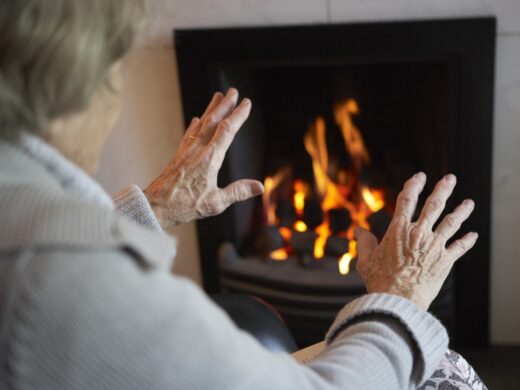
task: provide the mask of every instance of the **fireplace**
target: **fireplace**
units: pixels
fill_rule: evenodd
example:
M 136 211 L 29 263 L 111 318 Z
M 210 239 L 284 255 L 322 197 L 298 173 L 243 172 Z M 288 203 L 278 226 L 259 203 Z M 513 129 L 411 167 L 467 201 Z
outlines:
M 353 229 L 362 226 L 382 235 L 392 215 L 397 194 L 405 179 L 421 169 L 430 177 L 426 193 L 431 192 L 434 182 L 450 171 L 459 177 L 459 185 L 448 206 L 452 208 L 468 195 L 476 201 L 477 211 L 463 229 L 479 231 L 480 237 L 477 247 L 457 264 L 431 309 L 446 325 L 455 344 L 467 346 L 485 345 L 488 341 L 491 154 L 495 34 L 495 20 L 491 18 L 457 20 L 264 28 L 204 30 L 177 30 L 175 34 L 185 118 L 187 122 L 203 110 L 213 91 L 236 87 L 253 101 L 253 113 L 230 149 L 219 178 L 220 185 L 248 176 L 266 182 L 265 196 L 233 206 L 221 216 L 197 222 L 204 286 L 208 292 L 226 291 L 251 293 L 265 299 L 279 310 L 301 345 L 320 340 L 338 309 L 345 303 L 364 293 L 362 281 L 356 271 L 356 252 Z

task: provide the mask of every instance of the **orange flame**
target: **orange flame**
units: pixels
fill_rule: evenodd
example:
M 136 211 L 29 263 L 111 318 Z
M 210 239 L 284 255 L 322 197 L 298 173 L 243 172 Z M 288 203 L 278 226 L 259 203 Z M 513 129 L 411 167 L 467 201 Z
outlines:
M 352 120 L 352 115 L 359 114 L 359 108 L 357 102 L 351 98 L 346 101 L 336 105 L 334 112 L 335 119 L 337 124 L 341 129 L 347 151 L 353 160 L 357 171 L 360 171 L 362 165 L 370 165 L 370 156 L 367 150 L 362 136 L 360 131 L 354 124 Z
M 298 231 L 299 232 L 303 232 L 307 231 L 307 225 L 302 221 L 297 221 L 294 225 L 294 230 Z
M 288 254 L 285 248 L 281 248 L 270 253 L 270 258 L 277 261 L 283 261 L 288 259 Z
M 304 182 L 300 181 L 301 180 L 296 180 L 294 184 L 294 205 L 298 215 L 302 217 L 305 205 L 305 200 L 308 190 Z
M 383 208 L 385 204 L 384 199 L 382 192 L 375 190 L 370 190 L 366 187 L 363 187 L 362 191 L 362 195 L 365 202 L 371 211 L 373 213 L 377 212 Z
M 320 116 L 310 126 L 304 137 L 304 146 L 312 161 L 316 193 L 321 197 L 321 207 L 324 212 L 337 208 L 346 208 L 350 213 L 352 222 L 347 231 L 341 235 L 350 240 L 348 252 L 343 254 L 338 261 L 339 272 L 343 275 L 349 274 L 351 261 L 357 256 L 357 245 L 354 239 L 354 228 L 357 226 L 369 228 L 368 218 L 371 214 L 379 211 L 385 206 L 384 193 L 380 190 L 369 188 L 359 183 L 359 175 L 363 166 L 370 164 L 371 160 L 360 131 L 353 122 L 353 116 L 359 114 L 359 105 L 352 98 L 335 105 L 334 110 L 334 118 L 342 133 L 346 151 L 352 160 L 354 169 L 348 171 L 329 163 L 329 158 L 326 139 L 326 124 L 324 118 Z M 284 240 L 289 243 L 294 231 L 303 232 L 308 231 L 308 227 L 303 220 L 303 214 L 306 200 L 310 190 L 308 184 L 300 180 L 295 180 L 293 184 L 293 204 L 299 219 L 293 224 L 292 229 L 285 227 L 278 228 Z M 271 198 L 273 190 L 287 177 L 287 169 L 265 179 L 264 207 L 266 211 L 268 222 L 272 224 L 276 223 L 275 209 Z M 323 223 L 313 230 L 318 234 L 314 243 L 313 254 L 315 259 L 323 259 L 325 255 L 325 248 L 328 239 L 332 233 L 329 226 L 329 222 L 326 218 Z M 271 258 L 275 260 L 287 260 L 289 248 L 282 248 L 271 253 Z
M 267 223 L 270 225 L 276 224 L 275 203 L 271 201 L 272 195 L 274 191 L 287 176 L 289 173 L 287 169 L 282 169 L 273 177 L 269 176 L 265 178 L 264 183 L 264 192 L 262 198 L 263 207 L 265 211 L 267 219 Z
M 279 230 L 280 233 L 283 238 L 286 242 L 290 241 L 292 237 L 292 230 L 286 227 L 280 227 Z

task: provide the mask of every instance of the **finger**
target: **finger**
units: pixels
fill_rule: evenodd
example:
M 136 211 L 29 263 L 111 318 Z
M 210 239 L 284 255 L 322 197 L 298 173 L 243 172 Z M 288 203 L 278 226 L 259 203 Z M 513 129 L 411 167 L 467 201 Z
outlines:
M 418 229 L 423 232 L 431 230 L 443 211 L 445 207 L 447 199 L 450 197 L 456 185 L 456 177 L 451 174 L 447 175 L 437 183 L 431 195 L 427 199 L 416 224 Z
M 220 196 L 220 200 L 221 206 L 224 210 L 231 205 L 237 202 L 240 202 L 259 195 L 263 194 L 264 190 L 264 187 L 262 183 L 256 180 L 247 179 L 243 179 L 234 182 L 230 184 L 223 189 L 219 191 Z
M 460 258 L 472 248 L 475 244 L 478 238 L 478 234 L 474 232 L 467 234 L 460 239 L 452 243 L 447 249 L 447 254 L 449 259 L 454 262 Z
M 376 237 L 372 233 L 365 229 L 357 227 L 354 232 L 357 243 L 358 261 L 358 267 L 362 273 L 366 266 L 374 251 L 378 244 Z
M 251 101 L 248 99 L 244 99 L 239 106 L 235 109 L 231 115 L 220 123 L 214 135 L 209 144 L 209 145 L 216 150 L 216 157 L 219 159 L 215 161 L 215 168 L 220 169 L 220 167 L 224 158 L 225 154 L 230 146 L 236 134 L 248 118 L 251 111 Z
M 198 135 L 202 141 L 208 141 L 214 134 L 215 130 L 222 120 L 226 118 L 232 113 L 236 106 L 238 99 L 238 92 L 235 88 L 231 88 L 226 95 L 206 117 L 203 122 L 200 131 Z
M 189 140 L 193 140 L 197 135 L 199 128 L 200 119 L 196 117 L 194 117 L 191 121 L 191 122 L 188 128 L 185 133 L 184 138 L 184 139 Z
M 204 120 L 217 106 L 222 100 L 224 96 L 221 92 L 217 92 L 213 95 L 212 99 L 209 104 L 205 111 L 201 117 L 201 120 Z
M 416 174 L 406 182 L 402 190 L 398 196 L 396 204 L 396 209 L 394 214 L 393 223 L 403 218 L 409 222 L 411 220 L 415 212 L 419 196 L 424 188 L 426 181 L 426 176 L 422 171 Z
M 473 201 L 468 199 L 462 203 L 451 213 L 445 216 L 436 229 L 435 232 L 445 242 L 449 240 L 460 228 L 463 222 L 467 220 L 473 211 L 475 205 Z

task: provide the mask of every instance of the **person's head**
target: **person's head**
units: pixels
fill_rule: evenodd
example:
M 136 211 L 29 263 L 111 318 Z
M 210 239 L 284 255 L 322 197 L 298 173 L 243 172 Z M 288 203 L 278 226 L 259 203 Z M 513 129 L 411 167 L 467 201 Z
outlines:
M 114 122 L 118 109 L 119 70 L 118 62 L 131 47 L 144 7 L 144 0 L 1 0 L 0 5 L 0 138 L 15 140 L 22 131 L 32 132 L 49 141 L 70 158 L 90 172 L 95 168 L 102 144 Z

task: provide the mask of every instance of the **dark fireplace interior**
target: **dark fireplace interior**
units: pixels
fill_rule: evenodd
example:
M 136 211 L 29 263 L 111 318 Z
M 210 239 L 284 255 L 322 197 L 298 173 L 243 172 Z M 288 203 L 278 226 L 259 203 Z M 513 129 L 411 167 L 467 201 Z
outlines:
M 487 344 L 489 303 L 489 224 L 495 29 L 495 20 L 491 18 L 457 20 L 274 28 L 202 30 L 179 30 L 175 34 L 186 122 L 202 112 L 213 91 L 234 87 L 253 101 L 253 113 L 230 149 L 219 178 L 222 187 L 233 180 L 249 177 L 263 181 L 267 189 L 263 197 L 235 205 L 219 217 L 197 222 L 204 286 L 209 293 L 224 291 L 252 294 L 264 299 L 281 313 L 300 346 L 320 341 L 337 312 L 344 304 L 366 292 L 356 268 L 356 251 L 353 229 L 357 226 L 368 228 L 378 237 L 382 236 L 392 216 L 397 194 L 405 180 L 418 171 L 427 173 L 429 180 L 425 194 L 429 193 L 438 179 L 451 171 L 458 176 L 459 185 L 446 209 L 451 210 L 466 197 L 472 197 L 478 206 L 476 213 L 463 229 L 479 231 L 479 245 L 456 265 L 430 310 L 447 326 L 454 345 L 474 346 Z

